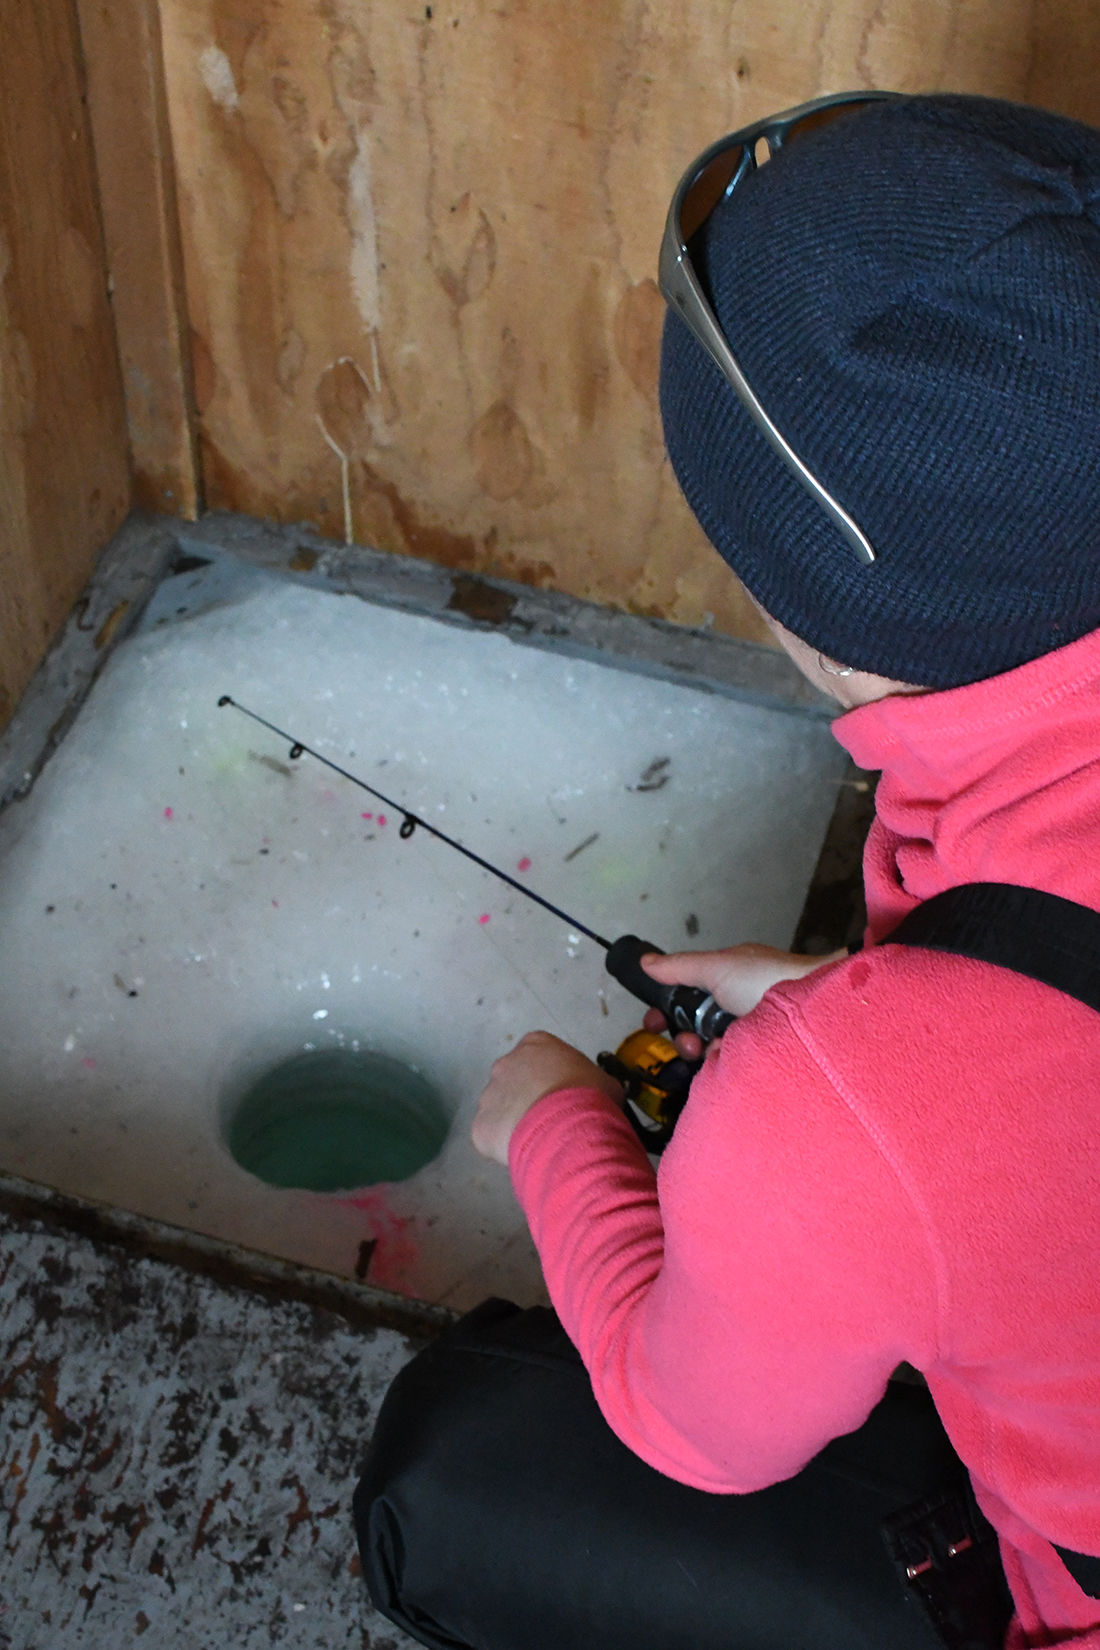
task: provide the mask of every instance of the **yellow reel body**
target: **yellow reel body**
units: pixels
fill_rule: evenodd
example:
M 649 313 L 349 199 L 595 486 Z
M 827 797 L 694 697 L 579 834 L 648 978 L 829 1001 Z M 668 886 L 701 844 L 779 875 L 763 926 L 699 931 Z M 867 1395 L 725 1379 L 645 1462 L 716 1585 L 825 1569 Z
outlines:
M 643 1029 L 630 1033 L 613 1053 L 600 1053 L 597 1063 L 624 1085 L 627 1115 L 649 1151 L 660 1151 L 667 1142 L 686 1100 L 691 1079 L 699 1068 L 700 1062 L 690 1062 L 681 1056 L 672 1041 L 661 1033 Z

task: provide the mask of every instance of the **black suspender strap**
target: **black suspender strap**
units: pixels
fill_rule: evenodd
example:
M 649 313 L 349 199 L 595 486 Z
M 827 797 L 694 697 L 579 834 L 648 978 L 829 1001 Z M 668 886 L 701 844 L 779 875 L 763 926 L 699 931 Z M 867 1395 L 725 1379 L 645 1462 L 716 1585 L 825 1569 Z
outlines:
M 885 943 L 904 943 L 952 953 L 1006 967 L 1054 987 L 1100 1011 L 1100 913 L 1069 900 L 1042 891 L 1000 883 L 973 883 L 950 889 L 915 908 L 886 939 Z
M 1100 913 L 1052 894 L 1008 884 L 976 883 L 952 888 L 916 907 L 886 939 L 886 943 L 902 943 L 947 952 L 1006 967 L 1054 987 L 1100 1011 Z M 1054 1548 L 1079 1586 L 1091 1597 L 1100 1599 L 1100 1559 L 1058 1547 Z
M 1100 1558 L 1081 1554 L 1059 1547 L 1054 1547 L 1073 1578 L 1085 1593 L 1094 1599 L 1100 1599 Z

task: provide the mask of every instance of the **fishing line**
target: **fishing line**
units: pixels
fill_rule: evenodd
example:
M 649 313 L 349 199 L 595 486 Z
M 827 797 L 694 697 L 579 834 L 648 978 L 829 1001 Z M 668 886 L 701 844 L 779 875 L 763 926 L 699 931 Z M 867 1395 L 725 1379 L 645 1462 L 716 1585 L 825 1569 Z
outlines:
M 290 758 L 295 761 L 305 753 L 386 805 L 402 817 L 399 836 L 407 840 L 418 827 L 422 829 L 548 911 L 572 928 L 590 939 L 607 951 L 611 951 L 611 943 L 543 897 L 435 826 L 308 745 L 227 695 L 222 695 L 217 702 L 219 707 L 230 706 L 270 731 L 288 744 Z

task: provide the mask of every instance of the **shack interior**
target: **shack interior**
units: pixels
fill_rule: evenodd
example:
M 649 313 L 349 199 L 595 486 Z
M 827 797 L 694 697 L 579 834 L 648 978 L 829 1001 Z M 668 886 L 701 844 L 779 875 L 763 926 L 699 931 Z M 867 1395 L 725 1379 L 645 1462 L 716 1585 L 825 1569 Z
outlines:
M 858 933 L 858 853 L 874 781 L 844 765 L 822 706 L 804 691 L 686 509 L 663 454 L 656 387 L 662 304 L 653 278 L 666 198 L 687 161 L 720 133 L 820 92 L 860 86 L 986 92 L 1096 120 L 1100 14 L 1084 0 L 830 0 L 654 9 L 642 0 L 557 5 L 265 0 L 12 0 L 0 8 L 0 939 L 0 1426 L 0 1647 L 124 1646 L 405 1645 L 371 1610 L 358 1575 L 348 1507 L 356 1468 L 387 1380 L 419 1344 L 484 1293 L 541 1299 L 538 1267 L 506 1185 L 469 1151 L 464 1113 L 491 1058 L 535 1022 L 595 1049 L 627 1031 L 637 1008 L 608 981 L 586 936 L 418 833 L 400 840 L 401 806 L 445 827 L 598 934 L 634 926 L 666 947 L 748 937 L 824 949 Z M 408 1180 L 322 1190 L 266 1184 L 231 1156 L 225 1125 L 239 1072 L 278 1053 L 371 1040 L 429 1075 L 444 1097 L 446 1145 Z M 225 693 L 398 799 L 392 814 L 216 700 Z M 421 1026 L 431 1018 L 448 1032 L 429 1059 Z

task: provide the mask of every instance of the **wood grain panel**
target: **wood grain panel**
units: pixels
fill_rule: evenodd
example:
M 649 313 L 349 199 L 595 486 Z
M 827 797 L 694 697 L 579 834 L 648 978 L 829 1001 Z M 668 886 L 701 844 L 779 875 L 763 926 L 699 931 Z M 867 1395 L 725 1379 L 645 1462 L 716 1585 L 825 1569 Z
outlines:
M 175 187 L 163 79 L 157 0 L 77 0 L 113 307 L 116 323 L 134 473 L 135 501 L 141 508 L 194 518 L 198 507 L 197 456 L 192 425 L 192 397 Z
M 161 0 L 170 114 L 177 160 L 205 483 L 210 504 L 293 520 L 379 546 L 696 624 L 709 615 L 738 634 L 760 634 L 728 575 L 693 524 L 664 461 L 655 393 L 662 306 L 652 277 L 667 195 L 685 161 L 722 130 L 820 91 L 859 85 L 968 90 L 1023 98 L 1095 117 L 1100 37 L 1080 0 L 732 0 L 649 5 L 645 0 L 416 0 Z M 1071 38 L 1077 63 L 1068 76 L 1058 71 Z
M 95 556 L 125 516 L 130 495 L 126 432 L 96 201 L 91 146 L 82 98 L 77 36 L 70 0 L 0 0 L 0 374 L 0 725 L 5 720 L 89 576 Z

